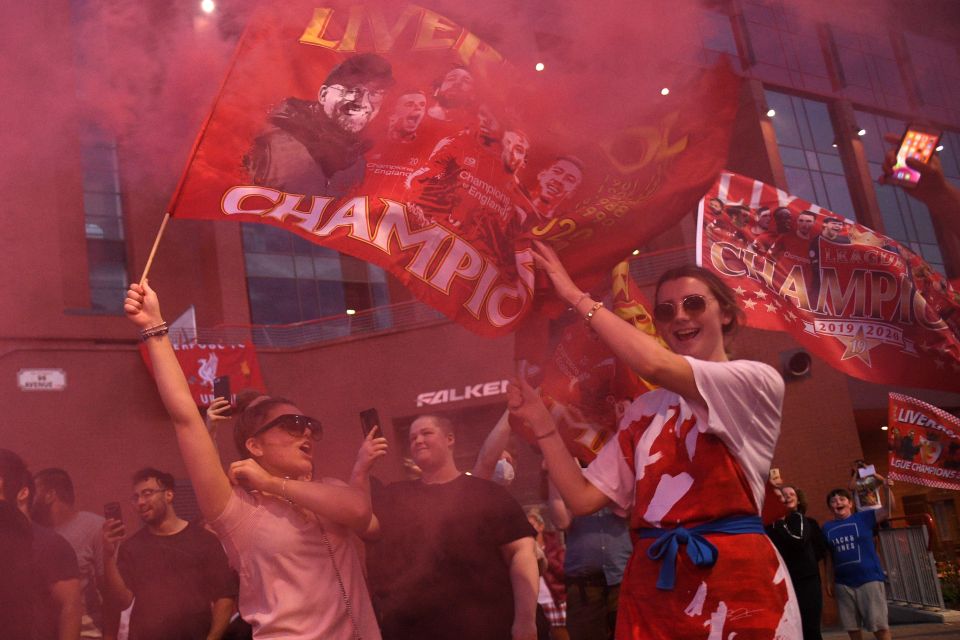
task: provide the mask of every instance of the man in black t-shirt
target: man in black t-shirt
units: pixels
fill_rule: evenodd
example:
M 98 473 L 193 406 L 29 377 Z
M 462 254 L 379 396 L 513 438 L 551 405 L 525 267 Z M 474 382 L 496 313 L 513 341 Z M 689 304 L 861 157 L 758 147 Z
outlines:
M 107 520 L 104 526 L 104 571 L 107 588 L 125 609 L 136 598 L 130 620 L 130 640 L 194 640 L 219 639 L 225 631 L 233 612 L 238 589 L 237 576 L 230 568 L 222 547 L 214 535 L 202 527 L 178 518 L 172 506 L 174 479 L 170 474 L 147 468 L 134 475 L 132 499 L 145 526 L 117 548 L 117 544 L 123 536 L 123 523 L 117 520 Z
M 437 416 L 420 416 L 410 428 L 410 455 L 422 471 L 421 480 L 393 483 L 377 493 L 374 502 L 373 536 L 380 536 L 372 547 L 369 563 L 370 581 L 384 639 L 429 638 L 433 640 L 496 640 L 536 638 L 535 611 L 539 583 L 533 531 L 518 503 L 502 488 L 492 482 L 459 473 L 453 458 L 454 433 L 450 421 Z
M 0 448 L 0 634 L 5 638 L 32 638 L 36 640 L 54 640 L 58 638 L 79 637 L 82 607 L 81 602 L 80 574 L 76 556 L 70 544 L 53 530 L 31 523 L 29 517 L 34 491 L 32 477 L 22 459 L 12 451 Z

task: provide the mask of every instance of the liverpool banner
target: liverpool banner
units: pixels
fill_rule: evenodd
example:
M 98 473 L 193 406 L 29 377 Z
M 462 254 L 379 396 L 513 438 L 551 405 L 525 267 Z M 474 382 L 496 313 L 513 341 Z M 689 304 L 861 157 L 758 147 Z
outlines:
M 194 344 L 174 345 L 177 358 L 187 380 L 195 401 L 199 406 L 206 407 L 213 401 L 214 380 L 220 377 L 229 377 L 231 393 L 235 396 L 237 392 L 246 389 L 252 389 L 266 392 L 254 347 L 251 343 L 241 344 Z M 145 345 L 141 344 L 140 352 L 152 376 L 152 365 Z
M 539 76 L 532 69 L 520 73 L 474 34 L 428 9 L 396 3 L 337 5 L 296 0 L 263 4 L 244 33 L 217 101 L 198 139 L 169 211 L 175 217 L 258 222 L 281 227 L 308 239 L 378 265 L 394 275 L 419 298 L 477 333 L 494 336 L 512 331 L 531 307 L 534 279 L 531 240 L 544 239 L 563 253 L 565 263 L 583 286 L 691 210 L 722 168 L 737 104 L 739 79 L 725 67 L 701 74 L 664 95 L 652 90 L 638 101 L 637 88 L 621 82 L 603 92 L 603 105 L 617 105 L 616 117 L 598 116 L 597 100 L 582 83 L 565 82 L 561 71 Z
M 889 465 L 888 478 L 934 488 L 960 490 L 960 419 L 938 408 L 911 397 L 890 392 L 888 430 Z
M 789 332 L 800 344 L 844 373 L 872 382 L 960 391 L 960 295 L 947 280 L 910 249 L 861 225 L 756 180 L 725 172 L 700 203 L 698 263 L 720 275 L 737 293 L 749 326 Z
M 560 331 L 559 340 L 544 364 L 533 369 L 542 373 L 540 393 L 571 453 L 585 463 L 592 461 L 612 434 L 616 432 L 625 409 L 637 396 L 653 388 L 616 358 L 613 353 L 579 317 Z M 612 310 L 620 317 L 659 340 L 645 305 L 643 296 L 630 276 L 628 262 L 620 262 L 612 271 Z M 536 443 L 531 430 L 515 418 L 511 418 L 512 428 L 532 443 Z

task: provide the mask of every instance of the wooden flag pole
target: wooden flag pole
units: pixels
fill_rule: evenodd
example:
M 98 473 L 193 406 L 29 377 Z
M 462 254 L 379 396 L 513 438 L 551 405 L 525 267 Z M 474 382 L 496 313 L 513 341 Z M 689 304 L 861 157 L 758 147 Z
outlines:
M 148 276 L 151 267 L 160 241 L 164 233 L 167 224 L 171 216 L 169 212 L 166 212 L 156 236 L 145 266 L 138 284 L 143 285 Z

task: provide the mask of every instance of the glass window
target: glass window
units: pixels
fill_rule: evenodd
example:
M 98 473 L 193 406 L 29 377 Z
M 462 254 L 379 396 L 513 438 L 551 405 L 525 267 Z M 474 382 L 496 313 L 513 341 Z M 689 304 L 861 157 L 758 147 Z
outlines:
M 886 35 L 860 33 L 841 26 L 831 26 L 831 34 L 835 44 L 845 86 L 845 95 L 853 102 L 875 105 L 898 111 L 910 111 L 910 106 L 902 76 L 898 67 L 892 42 Z
M 754 56 L 752 71 L 757 77 L 770 82 L 820 92 L 831 92 L 832 86 L 816 26 L 812 21 L 800 19 L 795 8 L 783 0 L 745 0 L 742 6 L 748 37 Z
M 345 314 L 349 308 L 358 311 L 390 304 L 385 272 L 379 268 L 328 248 L 316 245 L 288 231 L 265 224 L 246 223 L 242 225 L 242 232 L 252 324 L 289 324 L 320 318 Z M 389 314 L 377 314 L 377 327 L 389 328 Z M 349 334 L 349 323 L 344 323 L 342 335 Z
M 775 111 L 772 121 L 787 181 L 786 191 L 845 217 L 854 219 L 855 215 L 836 143 L 836 137 L 828 109 L 825 103 L 767 90 L 766 95 L 767 106 Z
M 943 259 L 928 209 L 923 204 L 907 195 L 905 191 L 899 187 L 875 183 L 875 189 L 886 234 L 904 244 L 923 257 L 938 271 L 945 273 Z M 883 133 L 903 134 L 907 122 L 865 111 L 856 111 L 855 116 L 858 124 L 867 130 L 862 139 L 871 176 L 878 178 L 882 173 L 882 162 L 890 144 L 883 140 Z M 953 132 L 945 132 L 942 142 L 943 148 L 940 154 L 945 174 L 950 181 L 960 187 L 960 134 Z
M 107 313 L 122 313 L 122 305 L 128 280 L 116 144 L 112 137 L 101 131 L 88 129 L 81 138 L 81 165 L 83 177 L 83 199 L 84 205 L 91 309 Z
M 960 56 L 955 43 L 942 42 L 936 39 L 905 31 L 904 36 L 922 105 L 923 112 L 935 121 L 948 122 L 960 122 Z
M 696 26 L 701 46 L 698 56 L 698 61 L 702 64 L 708 66 L 713 65 L 722 57 L 726 57 L 735 69 L 743 69 L 738 53 L 736 41 L 730 16 L 720 10 L 703 8 L 696 15 Z

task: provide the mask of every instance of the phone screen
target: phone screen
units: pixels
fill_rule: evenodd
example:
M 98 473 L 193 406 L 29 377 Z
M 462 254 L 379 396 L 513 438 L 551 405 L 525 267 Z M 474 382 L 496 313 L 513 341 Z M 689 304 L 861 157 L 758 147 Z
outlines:
M 377 409 L 372 408 L 360 412 L 361 425 L 364 437 L 367 436 L 374 426 L 379 426 L 381 434 L 382 436 L 382 425 L 381 425 Z
M 929 162 L 939 142 L 941 132 L 931 129 L 921 128 L 911 124 L 904 134 L 897 152 L 897 159 L 893 169 L 893 179 L 898 183 L 905 186 L 916 186 L 920 178 L 920 173 L 906 165 L 906 158 L 914 158 L 924 163 Z

